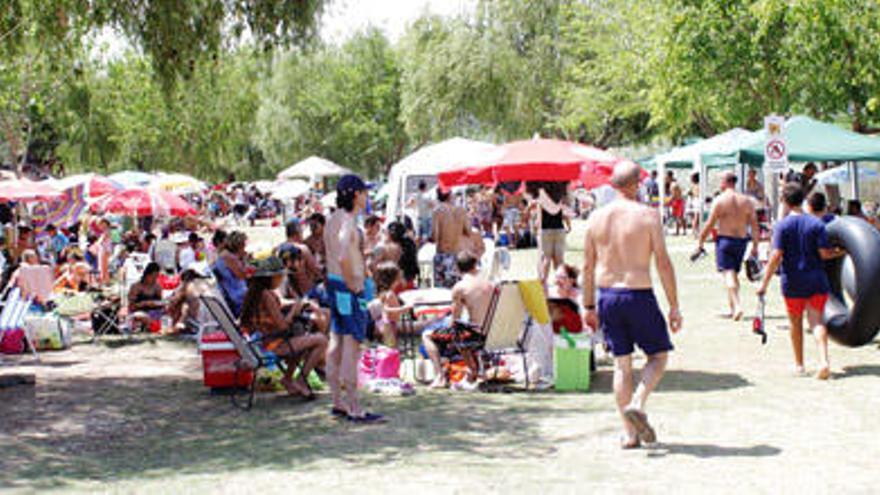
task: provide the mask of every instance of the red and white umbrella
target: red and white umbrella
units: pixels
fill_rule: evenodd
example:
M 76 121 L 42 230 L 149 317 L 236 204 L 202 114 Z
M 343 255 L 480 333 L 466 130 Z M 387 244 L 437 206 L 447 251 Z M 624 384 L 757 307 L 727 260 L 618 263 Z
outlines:
M 197 214 L 197 210 L 187 202 L 175 194 L 159 190 L 143 189 L 129 189 L 114 193 L 101 199 L 92 205 L 91 211 L 141 217 L 152 216 L 170 216 L 183 217 Z
M 53 185 L 60 190 L 65 191 L 72 189 L 81 185 L 84 186 L 84 191 L 87 198 L 94 199 L 110 194 L 123 189 L 123 185 L 106 177 L 92 173 L 85 173 L 71 176 L 55 180 Z
M 66 194 L 47 181 L 43 181 L 37 182 L 26 179 L 19 179 L 0 182 L 0 201 L 15 201 L 22 202 L 45 201 L 60 199 L 64 198 Z
M 580 178 L 583 166 L 598 163 L 616 163 L 619 159 L 606 151 L 586 145 L 567 141 L 548 139 L 534 139 L 507 143 L 468 163 L 459 168 L 438 174 L 438 181 L 442 187 L 449 188 L 459 185 L 475 184 L 494 185 L 501 182 L 520 181 L 572 181 Z

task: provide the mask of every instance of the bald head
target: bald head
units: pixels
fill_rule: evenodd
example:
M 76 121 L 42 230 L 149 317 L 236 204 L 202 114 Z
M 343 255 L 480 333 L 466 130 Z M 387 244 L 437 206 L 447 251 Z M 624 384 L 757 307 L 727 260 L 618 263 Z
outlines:
M 723 173 L 722 180 L 722 184 L 730 188 L 735 188 L 737 183 L 737 175 L 730 171 L 728 171 Z
M 629 160 L 625 160 L 617 163 L 614 167 L 611 182 L 612 186 L 618 190 L 630 188 L 634 186 L 638 186 L 641 172 L 640 167 L 635 163 Z

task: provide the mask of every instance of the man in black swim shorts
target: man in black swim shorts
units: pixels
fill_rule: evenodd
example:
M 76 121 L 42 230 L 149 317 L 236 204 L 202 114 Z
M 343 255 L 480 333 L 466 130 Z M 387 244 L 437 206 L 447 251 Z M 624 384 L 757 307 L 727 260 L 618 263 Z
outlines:
M 637 448 L 643 443 L 656 442 L 656 436 L 644 410 L 645 402 L 664 374 L 668 353 L 673 348 L 664 318 L 653 292 L 650 265 L 653 257 L 669 304 L 668 319 L 672 332 L 677 332 L 683 323 L 678 304 L 674 269 L 666 249 L 660 218 L 656 211 L 637 202 L 640 168 L 632 162 L 620 162 L 614 169 L 612 183 L 618 193 L 618 199 L 594 213 L 589 219 L 585 244 L 585 260 L 583 272 L 583 299 L 586 324 L 595 331 L 600 325 L 615 360 L 614 389 L 618 410 L 623 420 L 624 434 L 620 444 L 624 448 Z M 648 356 L 637 388 L 633 392 L 632 355 L 636 345 Z M 596 284 L 599 288 L 598 313 L 595 298 Z

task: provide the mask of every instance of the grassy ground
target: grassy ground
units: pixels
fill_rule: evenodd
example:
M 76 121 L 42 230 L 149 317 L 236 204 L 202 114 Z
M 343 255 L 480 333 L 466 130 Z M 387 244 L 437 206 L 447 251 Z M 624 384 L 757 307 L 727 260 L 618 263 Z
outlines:
M 209 396 L 201 386 L 199 361 L 191 344 L 159 339 L 121 345 L 80 343 L 68 352 L 48 354 L 35 369 L 38 385 L 0 390 L 0 490 L 169 493 L 190 492 L 307 492 L 348 493 L 463 492 L 478 487 L 489 492 L 535 493 L 638 492 L 875 492 L 880 473 L 877 416 L 880 411 L 880 354 L 877 343 L 857 349 L 832 347 L 834 379 L 826 383 L 790 376 L 791 359 L 780 301 L 775 292 L 768 310 L 770 341 L 765 347 L 750 332 L 750 322 L 734 323 L 721 317 L 725 300 L 708 259 L 693 265 L 685 260 L 692 241 L 671 238 L 685 318 L 685 330 L 677 337 L 669 372 L 648 406 L 661 443 L 650 449 L 622 453 L 617 446 L 619 424 L 612 408 L 610 369 L 602 366 L 589 394 L 464 394 L 423 390 L 411 398 L 369 397 L 370 408 L 389 414 L 390 423 L 381 427 L 352 426 L 329 419 L 327 398 L 306 405 L 279 395 L 261 395 L 253 412 L 233 410 L 226 398 Z M 516 271 L 527 275 L 536 264 L 533 251 L 515 253 Z M 747 311 L 754 310 L 753 289 L 746 288 Z M 808 368 L 815 368 L 815 349 L 807 346 Z M 580 253 L 571 251 L 568 260 L 580 264 Z

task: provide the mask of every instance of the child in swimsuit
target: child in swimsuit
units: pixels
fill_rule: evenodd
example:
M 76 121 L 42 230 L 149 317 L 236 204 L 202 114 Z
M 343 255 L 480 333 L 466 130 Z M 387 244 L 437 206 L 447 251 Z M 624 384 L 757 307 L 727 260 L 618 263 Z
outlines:
M 390 347 L 396 347 L 399 333 L 401 316 L 413 308 L 403 305 L 397 295 L 397 289 L 405 284 L 402 273 L 398 265 L 392 262 L 383 262 L 376 268 L 375 277 L 377 288 L 377 296 L 371 306 L 377 308 L 377 313 L 382 314 L 375 327 L 384 344 Z

